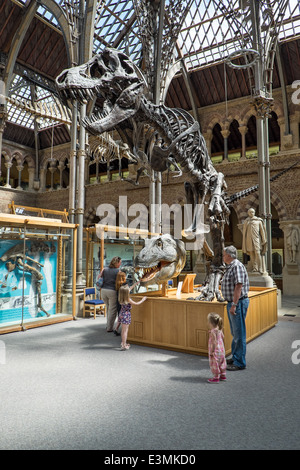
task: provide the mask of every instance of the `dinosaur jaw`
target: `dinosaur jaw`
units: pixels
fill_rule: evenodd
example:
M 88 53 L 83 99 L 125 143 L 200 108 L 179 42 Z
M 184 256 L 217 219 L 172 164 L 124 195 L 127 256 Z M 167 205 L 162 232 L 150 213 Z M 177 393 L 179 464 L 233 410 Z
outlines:
M 118 106 L 116 103 L 114 106 L 110 108 L 109 112 L 105 111 L 96 115 L 92 113 L 91 117 L 86 117 L 81 121 L 86 130 L 92 134 L 98 135 L 104 132 L 112 130 L 116 126 L 123 121 L 134 115 L 136 111 L 135 109 L 125 109 Z
M 85 128 L 92 134 L 101 134 L 102 132 L 112 130 L 118 124 L 136 113 L 146 85 L 144 78 L 139 74 L 137 69 L 127 56 L 118 50 L 107 48 L 100 54 L 96 55 L 90 60 L 84 64 L 64 70 L 56 79 L 56 86 L 61 98 L 64 102 L 73 101 L 77 101 L 83 103 L 100 98 L 104 99 L 103 111 L 96 115 L 84 118 L 82 122 Z
M 142 271 L 140 280 L 143 285 L 160 284 L 169 280 L 174 277 L 178 276 L 185 264 L 186 258 L 186 253 L 184 243 L 180 240 L 178 240 L 169 234 L 162 234 L 149 239 L 145 239 L 145 245 L 136 257 L 134 261 L 134 264 L 136 271 Z
M 136 266 L 135 269 L 137 271 L 142 271 L 140 280 L 144 285 L 151 284 L 160 283 L 168 280 L 175 275 L 176 267 L 176 262 L 164 261 L 164 260 L 159 262 L 155 265 L 144 267 L 146 266 Z

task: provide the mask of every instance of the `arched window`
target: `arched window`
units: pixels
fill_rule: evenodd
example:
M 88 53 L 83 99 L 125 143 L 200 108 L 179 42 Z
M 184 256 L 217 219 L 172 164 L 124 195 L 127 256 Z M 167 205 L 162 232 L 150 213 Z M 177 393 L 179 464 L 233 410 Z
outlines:
M 252 115 L 249 119 L 247 123 L 247 127 L 248 129 L 245 137 L 246 147 L 246 154 L 248 158 L 256 158 L 257 156 L 257 136 L 256 121 L 256 117 Z
M 221 132 L 221 127 L 219 123 L 216 123 L 213 129 L 212 134 L 213 135 L 211 143 L 211 154 L 213 162 L 216 163 L 222 160 L 224 152 L 224 139 Z M 221 155 L 221 158 L 217 158 L 215 157 L 220 157 Z

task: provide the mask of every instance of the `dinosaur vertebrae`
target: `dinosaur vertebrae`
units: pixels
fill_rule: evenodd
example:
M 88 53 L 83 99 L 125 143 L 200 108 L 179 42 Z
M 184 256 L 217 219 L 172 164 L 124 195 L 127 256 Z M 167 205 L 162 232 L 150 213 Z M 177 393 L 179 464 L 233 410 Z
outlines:
M 159 106 L 153 105 L 145 99 L 141 103 L 139 117 L 152 124 L 155 128 L 166 140 L 163 144 L 160 150 L 156 147 L 154 151 L 160 153 L 161 157 L 172 154 L 177 162 L 188 172 L 189 172 L 195 177 L 197 181 L 203 181 L 204 176 L 207 172 L 207 182 L 213 175 L 217 175 L 216 171 L 210 163 L 210 159 L 208 155 L 204 139 L 200 131 L 199 125 L 188 112 L 181 109 L 170 109 L 163 105 Z

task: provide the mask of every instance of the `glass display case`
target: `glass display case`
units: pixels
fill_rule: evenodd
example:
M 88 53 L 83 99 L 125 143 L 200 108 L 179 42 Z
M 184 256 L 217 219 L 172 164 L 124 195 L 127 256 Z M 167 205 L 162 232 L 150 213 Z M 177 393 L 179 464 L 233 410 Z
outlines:
M 124 234 L 121 227 L 115 227 L 110 231 L 115 235 L 111 237 L 106 225 L 99 232 L 99 224 L 98 228 L 92 227 L 86 229 L 86 285 L 90 287 L 95 286 L 98 290 L 100 296 L 100 291 L 97 287 L 97 279 L 104 267 L 108 266 L 112 258 L 116 256 L 120 257 L 122 261 L 120 269 L 126 273 L 128 283 L 130 286 L 139 278 L 134 269 L 134 260 L 137 255 L 144 246 L 144 238 L 151 234 L 142 230 L 135 230 L 136 237 L 128 236 L 129 229 L 124 229 Z M 159 285 L 154 284 L 146 287 L 138 286 L 133 288 L 133 293 L 140 293 L 148 291 L 156 291 L 160 289 Z
M 20 330 L 49 323 L 53 323 L 70 320 L 75 317 L 76 270 L 76 255 L 77 225 L 62 222 L 58 219 L 51 219 L 8 214 L 0 214 L 0 333 Z

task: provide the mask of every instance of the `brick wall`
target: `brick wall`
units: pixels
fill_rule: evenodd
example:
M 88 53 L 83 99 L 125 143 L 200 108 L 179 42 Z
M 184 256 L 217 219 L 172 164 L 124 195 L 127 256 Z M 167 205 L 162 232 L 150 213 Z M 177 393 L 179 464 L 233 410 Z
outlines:
M 300 151 L 280 154 L 270 157 L 271 167 L 271 177 L 277 174 L 299 160 L 299 165 L 280 177 L 271 184 L 271 201 L 279 215 L 279 220 L 289 220 L 300 219 Z M 126 181 L 116 181 L 85 186 L 85 217 L 93 216 L 99 204 L 108 203 L 118 207 L 119 201 L 119 196 L 127 196 L 128 206 L 139 203 L 149 206 L 149 178 L 145 176 L 140 179 L 140 184 L 136 186 Z M 68 209 L 69 203 L 69 193 L 68 189 L 40 192 L 21 191 L 14 189 L 8 189 L 0 187 L 0 212 L 8 212 L 8 204 L 13 200 L 17 204 L 22 204 L 37 207 L 60 210 Z M 227 193 L 230 195 L 248 188 L 258 183 L 258 165 L 256 159 L 243 161 L 229 162 L 216 165 L 216 169 L 224 174 L 228 186 Z M 176 178 L 164 174 L 162 188 L 162 202 L 170 205 L 174 203 L 184 204 L 185 200 L 184 183 L 188 175 Z M 258 205 L 258 192 L 251 195 L 234 203 L 234 209 L 237 214 L 239 223 L 243 221 L 249 207 Z

